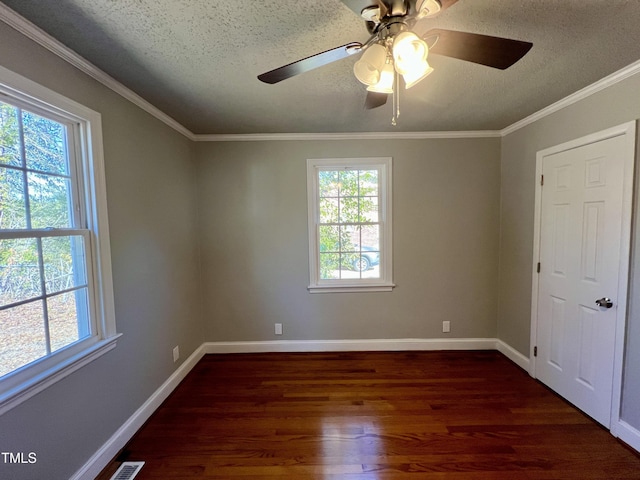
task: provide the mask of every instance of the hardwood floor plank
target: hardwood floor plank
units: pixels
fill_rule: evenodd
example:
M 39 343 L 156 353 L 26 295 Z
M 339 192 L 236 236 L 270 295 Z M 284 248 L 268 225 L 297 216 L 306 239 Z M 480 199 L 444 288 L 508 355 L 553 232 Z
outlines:
M 269 480 L 273 479 L 368 480 L 640 480 L 640 457 L 614 439 L 609 433 L 495 351 L 470 352 L 383 352 L 240 354 L 206 355 L 131 441 L 126 449 L 129 461 L 143 460 L 147 463 L 135 479 Z

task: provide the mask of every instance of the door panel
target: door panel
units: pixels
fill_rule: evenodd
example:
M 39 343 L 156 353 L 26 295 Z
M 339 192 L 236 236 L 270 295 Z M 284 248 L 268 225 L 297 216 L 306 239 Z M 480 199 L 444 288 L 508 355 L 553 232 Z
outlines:
M 537 335 L 538 355 L 535 375 L 541 380 L 602 424 L 609 426 L 610 418 L 614 361 L 617 299 L 622 228 L 625 139 L 622 135 L 542 157 L 542 172 L 545 180 L 542 189 L 540 227 L 540 257 L 541 269 L 538 279 Z M 611 298 L 614 304 L 612 308 L 599 307 L 594 302 L 601 297 Z

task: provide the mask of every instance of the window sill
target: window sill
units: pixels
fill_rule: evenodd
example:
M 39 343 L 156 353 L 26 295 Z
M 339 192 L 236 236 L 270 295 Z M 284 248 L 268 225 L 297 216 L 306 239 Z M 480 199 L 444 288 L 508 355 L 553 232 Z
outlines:
M 308 286 L 309 293 L 353 293 L 376 292 L 388 292 L 392 291 L 396 284 L 388 283 L 384 284 L 371 284 L 369 285 L 363 284 L 319 285 L 312 285 Z
M 102 340 L 88 347 L 80 352 L 37 374 L 27 380 L 0 394 L 0 416 L 8 411 L 84 366 L 115 348 L 117 339 L 122 335 L 117 334 L 107 339 Z

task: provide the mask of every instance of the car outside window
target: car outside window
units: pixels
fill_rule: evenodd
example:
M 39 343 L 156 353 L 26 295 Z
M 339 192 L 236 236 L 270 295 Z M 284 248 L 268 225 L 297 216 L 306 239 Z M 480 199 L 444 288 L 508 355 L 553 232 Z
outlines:
M 310 278 L 309 291 L 313 293 L 357 291 L 389 291 L 393 286 L 391 277 L 392 265 L 391 232 L 391 158 L 356 158 L 352 159 L 309 159 L 307 164 L 310 260 Z

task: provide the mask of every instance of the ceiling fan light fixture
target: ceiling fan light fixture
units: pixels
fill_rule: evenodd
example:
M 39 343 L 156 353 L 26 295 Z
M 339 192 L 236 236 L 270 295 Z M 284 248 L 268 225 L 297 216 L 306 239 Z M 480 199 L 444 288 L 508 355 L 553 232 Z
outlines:
M 425 60 L 415 68 L 403 74 L 403 78 L 405 83 L 405 89 L 409 89 L 431 74 L 434 70 Z
M 381 73 L 385 66 L 387 57 L 387 52 L 385 47 L 380 44 L 373 44 L 366 49 L 362 56 L 354 65 L 354 74 L 359 81 L 366 85 L 375 85 L 380 81 Z
M 409 31 L 405 31 L 397 35 L 393 41 L 392 52 L 396 71 L 402 75 L 416 68 L 427 60 L 428 48 L 427 44 L 414 33 Z
M 380 79 L 376 84 L 368 86 L 366 90 L 373 92 L 389 94 L 392 94 L 394 85 L 395 75 L 393 64 L 387 63 L 382 70 L 380 74 Z
M 437 0 L 418 0 L 416 4 L 417 18 L 419 19 L 435 15 L 440 11 L 442 7 L 440 2 Z

